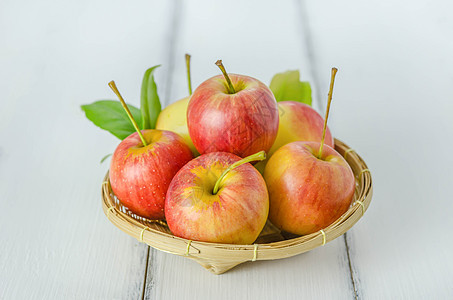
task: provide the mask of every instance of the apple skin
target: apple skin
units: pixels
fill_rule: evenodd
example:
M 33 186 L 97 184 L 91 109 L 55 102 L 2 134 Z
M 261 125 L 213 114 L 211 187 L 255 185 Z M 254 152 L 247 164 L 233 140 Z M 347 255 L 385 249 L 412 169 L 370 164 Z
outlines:
M 268 160 L 279 148 L 289 143 L 297 141 L 308 141 L 321 142 L 324 123 L 324 119 L 317 111 L 307 104 L 293 101 L 283 101 L 278 103 L 279 113 L 279 126 L 277 136 L 273 145 L 267 154 L 268 159 L 260 162 L 254 166 L 262 173 Z M 334 148 L 334 139 L 328 127 L 326 130 L 325 143 L 326 144 Z
M 279 109 L 279 128 L 277 136 L 273 145 L 268 154 L 268 158 L 281 147 L 289 143 L 297 141 L 308 141 L 321 142 L 324 123 L 324 119 L 317 111 L 307 104 L 293 101 L 283 101 L 278 103 Z M 334 140 L 330 131 L 327 127 L 325 138 L 325 143 L 331 147 L 334 147 Z
M 211 78 L 202 83 L 193 93 L 190 100 L 187 113 L 188 130 L 191 138 L 197 150 L 202 154 L 213 152 L 230 152 L 241 157 L 245 157 L 263 150 L 267 152 L 271 147 L 276 137 L 278 129 L 278 108 L 274 95 L 268 87 L 257 79 L 242 75 L 228 74 L 236 91 L 234 94 L 229 94 L 224 77 L 220 75 Z
M 169 131 L 153 130 L 141 130 L 142 133 L 148 144 L 145 148 L 137 132 L 132 134 L 122 141 L 117 147 L 112 157 L 109 174 L 111 187 L 114 193 L 117 197 L 129 210 L 138 215 L 150 219 L 164 219 L 164 212 L 165 196 L 169 185 L 173 177 L 181 167 L 193 158 L 192 153 L 181 137 L 175 133 Z
M 184 139 L 186 143 L 192 151 L 195 157 L 199 155 L 189 135 L 187 124 L 187 110 L 190 97 L 186 97 L 175 102 L 169 105 L 162 110 L 159 115 L 156 124 L 156 129 L 172 131 L 180 135 Z
M 312 142 L 294 142 L 286 145 L 277 150 L 267 163 L 264 174 L 269 192 L 270 206 L 269 219 L 274 225 L 283 230 L 298 235 L 306 235 L 326 228 L 348 210 L 354 195 L 355 183 L 354 175 L 350 167 L 341 155 L 328 145 L 324 145 L 321 158 L 317 159 L 320 143 Z
M 212 152 L 195 158 L 183 167 L 174 177 L 167 192 L 165 207 L 165 213 L 168 226 L 174 235 L 187 239 L 207 242 L 241 244 L 250 244 L 254 242 L 264 227 L 268 216 L 269 204 L 268 192 L 264 180 L 259 172 L 249 163 L 241 165 L 230 171 L 224 178 L 217 194 L 213 196 L 212 192 L 216 181 L 226 168 L 241 158 L 233 154 L 224 152 Z

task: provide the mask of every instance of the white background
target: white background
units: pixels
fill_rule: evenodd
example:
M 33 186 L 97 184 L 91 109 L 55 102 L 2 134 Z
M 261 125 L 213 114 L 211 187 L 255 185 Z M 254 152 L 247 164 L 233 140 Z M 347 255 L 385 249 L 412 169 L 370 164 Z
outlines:
M 207 299 L 274 299 L 278 298 L 353 299 L 444 299 L 453 297 L 453 243 L 451 239 L 453 203 L 451 189 L 453 160 L 451 153 L 453 133 L 453 32 L 452 5 L 450 1 L 301 1 L 131 1 L 16 1 L 2 0 L 0 8 L 0 299 Z M 312 83 L 316 108 L 321 109 L 326 99 L 331 66 L 339 67 L 329 125 L 335 136 L 350 145 L 365 159 L 373 175 L 374 197 L 367 213 L 346 235 L 308 253 L 280 261 L 246 263 L 221 276 L 212 275 L 193 261 L 151 249 L 115 228 L 102 213 L 100 197 L 101 183 L 109 164 L 98 164 L 104 155 L 112 152 L 120 140 L 93 126 L 85 117 L 79 106 L 101 99 L 116 99 L 106 84 L 113 78 L 128 102 L 138 106 L 142 74 L 149 66 L 162 64 L 156 75 L 162 101 L 168 104 L 187 95 L 184 59 L 185 52 L 192 53 L 193 86 L 220 72 L 213 63 L 221 57 L 228 71 L 253 76 L 268 84 L 274 73 L 300 68 L 302 79 Z

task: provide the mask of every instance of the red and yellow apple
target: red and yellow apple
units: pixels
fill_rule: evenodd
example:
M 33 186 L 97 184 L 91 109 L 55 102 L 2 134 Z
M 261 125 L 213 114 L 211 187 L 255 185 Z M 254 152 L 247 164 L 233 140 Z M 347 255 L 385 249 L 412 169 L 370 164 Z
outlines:
M 274 153 L 267 163 L 264 172 L 264 176 L 269 192 L 270 206 L 269 219 L 274 225 L 283 230 L 294 234 L 303 235 L 315 232 L 327 227 L 347 211 L 353 198 L 355 186 L 355 179 L 351 168 L 341 155 L 328 145 L 324 145 L 321 154 L 318 158 L 320 143 L 314 142 L 292 142 L 282 147 Z
M 201 84 L 193 93 L 188 106 L 187 119 L 189 133 L 195 147 L 201 154 L 212 152 L 229 152 L 244 157 L 262 150 L 267 152 L 271 147 L 277 135 L 278 125 L 278 110 L 276 101 L 271 91 L 265 84 L 254 78 L 242 75 L 228 74 L 235 92 L 229 89 L 222 75 L 212 77 Z
M 250 244 L 254 242 L 265 225 L 268 215 L 269 203 L 266 185 L 261 175 L 253 166 L 248 163 L 240 165 L 230 170 L 224 175 L 223 173 L 234 164 L 243 160 L 234 154 L 223 152 L 212 152 L 200 156 L 187 163 L 174 177 L 168 189 L 165 204 L 165 214 L 167 223 L 172 233 L 177 236 L 192 240 L 221 243 L 244 244 Z
M 140 216 L 151 219 L 164 219 L 164 210 L 165 198 L 168 187 L 173 177 L 179 170 L 183 166 L 193 158 L 191 151 L 182 138 L 175 133 L 169 131 L 155 130 L 142 130 L 141 132 L 147 145 L 145 147 L 137 132 L 133 133 L 121 142 L 116 149 L 112 157 L 109 176 L 112 189 L 117 198 L 131 211 Z

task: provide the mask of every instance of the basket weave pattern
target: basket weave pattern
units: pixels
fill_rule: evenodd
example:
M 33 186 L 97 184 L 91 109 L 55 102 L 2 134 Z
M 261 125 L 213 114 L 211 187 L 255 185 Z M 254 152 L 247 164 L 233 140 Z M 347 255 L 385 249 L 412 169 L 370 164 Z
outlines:
M 356 178 L 356 187 L 354 197 L 351 205 L 347 212 L 329 226 L 318 232 L 303 236 L 292 236 L 281 232 L 268 222 L 255 243 L 251 245 L 241 245 L 212 243 L 192 241 L 172 235 L 166 223 L 161 221 L 153 221 L 137 216 L 124 207 L 114 195 L 111 189 L 108 172 L 105 177 L 102 186 L 102 204 L 104 212 L 112 223 L 126 233 L 143 242 L 155 248 L 166 252 L 191 258 L 213 273 L 220 274 L 225 272 L 237 265 L 246 261 L 263 260 L 271 260 L 289 257 L 311 250 L 342 235 L 348 230 L 359 220 L 370 205 L 372 194 L 372 178 L 365 162 L 357 153 L 342 142 L 336 139 L 335 148 L 347 161 L 351 167 Z

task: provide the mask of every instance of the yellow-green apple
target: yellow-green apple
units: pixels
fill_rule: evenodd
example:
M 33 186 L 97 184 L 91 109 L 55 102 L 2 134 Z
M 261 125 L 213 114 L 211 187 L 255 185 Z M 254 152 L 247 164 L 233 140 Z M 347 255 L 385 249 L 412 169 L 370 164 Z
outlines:
M 292 101 L 283 101 L 278 103 L 279 113 L 279 124 L 277 136 L 274 143 L 268 153 L 268 159 L 281 147 L 291 142 L 298 141 L 312 141 L 321 142 L 322 137 L 324 120 L 318 112 L 310 106 L 303 103 Z M 334 147 L 334 141 L 330 131 L 327 127 L 325 139 L 325 144 Z M 263 172 L 267 161 L 258 162 L 255 166 L 261 173 Z
M 265 225 L 268 215 L 269 203 L 266 185 L 261 175 L 249 162 L 264 159 L 265 153 L 261 152 L 243 159 L 233 154 L 224 152 L 212 152 L 200 156 L 187 163 L 174 177 L 167 192 L 165 204 L 165 215 L 169 228 L 174 235 L 188 239 L 208 242 L 242 244 L 249 244 L 254 242 Z
M 169 131 L 155 130 L 141 130 L 148 146 L 144 146 L 137 132 L 132 134 L 121 142 L 116 149 L 112 157 L 109 176 L 112 189 L 117 198 L 131 211 L 140 216 L 150 219 L 164 219 L 164 212 L 165 196 L 169 185 L 174 175 L 189 161 L 193 158 L 192 153 L 181 137 L 175 133 Z
M 282 147 L 274 153 L 267 163 L 264 172 L 264 177 L 269 191 L 270 207 L 269 218 L 272 223 L 282 230 L 295 234 L 302 235 L 313 233 L 327 227 L 348 210 L 354 194 L 355 182 L 353 172 L 348 164 L 339 153 L 329 146 L 325 144 L 320 156 L 318 156 L 320 143 L 314 142 L 292 142 Z
M 192 151 L 194 155 L 199 155 L 189 135 L 187 124 L 187 109 L 190 97 L 187 97 L 169 105 L 164 109 L 160 113 L 157 120 L 156 125 L 156 129 L 173 131 L 181 136 Z
M 187 116 L 188 130 L 196 149 L 202 154 L 213 152 L 229 152 L 244 157 L 262 150 L 267 152 L 274 142 L 278 128 L 278 110 L 276 101 L 270 89 L 264 84 L 258 80 L 248 76 L 233 74 L 228 75 L 219 60 L 218 64 L 224 74 L 225 80 L 221 75 L 213 77 L 205 81 L 194 91 L 189 102 Z
M 190 148 L 195 156 L 198 156 L 199 154 L 194 145 L 189 135 L 187 124 L 187 110 L 190 96 L 188 96 L 173 103 L 164 108 L 160 113 L 157 120 L 156 125 L 156 129 L 167 130 L 175 132 L 180 135 L 184 139 L 186 143 Z M 189 95 L 193 94 L 192 93 L 190 70 L 190 55 L 186 53 L 186 64 L 189 94 Z
M 109 177 L 112 190 L 119 200 L 131 211 L 139 216 L 151 219 L 164 219 L 164 209 L 166 192 L 173 177 L 181 167 L 193 158 L 191 151 L 182 138 L 178 134 L 168 131 L 150 129 L 140 131 L 138 126 L 116 86 L 114 80 L 108 84 L 118 97 L 136 131 L 123 140 L 117 147 L 112 157 L 110 166 Z

